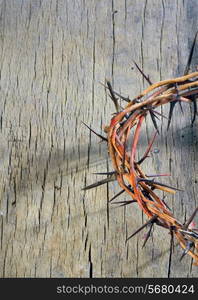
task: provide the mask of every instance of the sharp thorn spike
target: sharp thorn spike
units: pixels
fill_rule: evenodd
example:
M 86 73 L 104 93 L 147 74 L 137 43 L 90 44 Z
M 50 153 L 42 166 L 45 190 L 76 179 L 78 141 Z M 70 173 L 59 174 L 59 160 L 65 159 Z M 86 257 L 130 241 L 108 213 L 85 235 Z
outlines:
M 148 111 L 150 112 L 151 119 L 153 123 L 155 128 L 159 135 L 159 130 L 157 124 L 155 117 L 156 119 L 156 117 L 152 110 Z
M 155 182 L 154 180 L 153 184 L 166 187 L 171 189 L 174 190 L 179 191 L 183 191 L 183 190 L 178 188 L 167 185 L 159 182 Z
M 162 114 L 157 111 L 156 112 L 153 108 L 152 111 L 155 115 L 156 115 L 156 114 L 162 117 L 162 118 L 169 119 L 164 115 Z M 158 116 L 156 116 L 156 117 L 157 117 Z M 159 118 L 158 117 L 158 119 L 159 119 Z
M 138 178 L 138 183 L 140 182 L 144 182 L 149 184 L 150 185 L 157 185 L 166 187 L 172 189 L 172 190 L 183 191 L 183 190 L 167 185 L 159 182 L 154 181 L 154 179 Z
M 152 175 L 144 175 L 147 177 L 160 177 L 167 176 L 171 176 L 171 174 L 154 174 Z
M 138 70 L 141 74 L 146 80 L 149 84 L 150 85 L 152 85 L 152 81 L 151 83 L 150 79 L 148 75 L 147 77 L 137 64 L 133 59 L 133 62 Z
M 128 98 L 130 97 L 125 97 L 114 91 L 115 96 L 116 95 L 121 99 L 129 103 L 130 102 L 132 101 Z
M 193 220 L 198 211 L 198 206 L 194 211 L 193 213 L 188 220 L 189 221 L 186 221 L 185 225 L 184 223 L 184 228 L 187 229 L 190 224 Z
M 157 217 L 155 214 L 151 219 L 150 219 L 144 224 L 139 228 L 131 235 L 128 237 L 126 241 L 127 241 L 137 234 L 138 233 L 144 228 L 148 225 L 156 221 Z
M 181 232 L 190 236 L 194 238 L 198 239 L 198 233 L 197 233 L 193 231 L 189 231 L 181 229 L 180 228 L 180 232 Z
M 180 258 L 180 262 L 183 258 L 189 251 L 194 245 L 194 242 L 190 241 L 187 241 L 187 243 L 186 247 L 183 252 Z
M 108 141 L 108 139 L 99 134 L 92 129 L 86 124 L 82 121 L 83 124 L 92 132 L 103 140 L 106 141 Z
M 172 117 L 173 112 L 175 105 L 177 102 L 177 100 L 176 100 L 172 102 L 170 102 L 170 108 L 169 113 L 168 120 L 167 131 L 169 129 Z
M 172 259 L 173 245 L 174 236 L 173 234 L 173 230 L 174 229 L 170 228 L 171 239 L 170 240 L 170 249 L 169 256 L 168 271 L 168 278 L 170 278 L 171 268 Z
M 121 201 L 111 203 L 113 204 L 122 204 L 117 207 L 120 207 L 125 206 L 130 204 L 133 203 L 137 203 L 137 201 L 135 200 L 131 200 L 127 201 Z
M 151 223 L 149 230 L 147 233 L 146 238 L 145 236 L 145 240 L 142 246 L 142 248 L 144 248 L 151 234 L 151 231 L 153 227 L 154 223 Z
M 117 112 L 119 112 L 119 108 L 118 99 L 115 97 L 114 92 L 112 88 L 111 83 L 108 81 L 106 82 L 109 90 L 112 101 L 113 101 Z
M 179 100 L 179 104 L 182 114 L 184 114 L 183 107 L 182 106 L 182 102 L 180 101 Z
M 160 119 L 154 110 L 155 109 L 149 109 L 149 111 L 152 115 L 153 113 L 153 116 L 159 120 L 160 120 Z
M 117 171 L 113 171 L 109 172 L 101 172 L 93 173 L 91 174 L 98 175 L 105 175 L 109 176 L 117 173 L 115 172 Z
M 184 114 L 183 110 L 182 103 L 180 100 L 180 97 L 178 89 L 178 85 L 179 84 L 175 83 L 176 95 L 176 100 L 174 101 L 179 102 L 179 104 L 182 114 Z
M 164 200 L 163 198 L 162 201 L 168 210 L 169 209 L 171 212 L 171 209 Z
M 191 125 L 192 123 L 192 127 L 194 123 L 197 115 L 197 110 L 198 112 L 197 108 L 197 104 L 196 100 L 197 102 L 196 97 L 194 97 L 192 98 L 193 108 L 193 117 Z
M 81 189 L 84 190 L 88 190 L 94 188 L 95 188 L 106 183 L 111 182 L 116 180 L 116 177 L 114 173 L 113 175 L 106 178 L 102 180 L 92 184 Z
M 190 52 L 187 63 L 184 73 L 184 75 L 187 75 L 189 71 L 192 59 L 195 46 L 197 37 L 198 35 L 198 31 L 197 31 L 194 38 L 192 46 Z
M 130 97 L 125 97 L 120 94 L 117 92 L 113 90 L 113 93 L 120 98 L 120 99 L 125 101 L 129 103 L 130 101 L 131 103 L 131 99 L 128 98 Z M 98 82 L 106 88 L 104 89 L 109 89 L 107 88 L 109 87 L 104 84 L 100 82 Z
M 111 198 L 109 201 L 110 202 L 111 202 L 119 196 L 125 192 L 124 188 L 123 190 L 122 190 Z

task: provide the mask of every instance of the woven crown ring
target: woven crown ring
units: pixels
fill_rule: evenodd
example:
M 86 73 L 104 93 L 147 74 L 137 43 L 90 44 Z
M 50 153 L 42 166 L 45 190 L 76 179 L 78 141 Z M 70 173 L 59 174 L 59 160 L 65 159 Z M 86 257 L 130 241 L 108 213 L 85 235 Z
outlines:
M 159 132 L 156 120 L 157 116 L 165 117 L 156 110 L 157 107 L 170 103 L 170 109 L 168 119 L 168 129 L 170 125 L 173 111 L 176 103 L 192 103 L 194 110 L 192 124 L 194 123 L 197 113 L 197 107 L 196 100 L 198 96 L 198 72 L 194 72 L 189 74 L 189 70 L 197 35 L 196 34 L 190 54 L 184 76 L 172 79 L 162 81 L 152 84 L 149 78 L 143 72 L 135 62 L 135 64 L 150 86 L 134 99 L 132 100 L 121 95 L 114 91 L 109 81 L 107 81 L 105 87 L 109 90 L 110 96 L 114 103 L 117 111 L 111 120 L 110 125 L 105 127 L 105 131 L 107 134 L 107 138 L 97 133 L 85 124 L 92 132 L 108 143 L 108 149 L 114 170 L 113 172 L 103 173 L 96 173 L 107 175 L 107 178 L 84 188 L 84 190 L 90 189 L 111 181 L 116 180 L 122 189 L 122 191 L 115 195 L 110 201 L 114 200 L 118 196 L 122 193 L 125 192 L 131 196 L 131 200 L 116 202 L 122 205 L 127 205 L 136 201 L 140 208 L 149 219 L 145 224 L 138 229 L 126 239 L 128 240 L 148 225 L 150 226 L 143 245 L 144 246 L 151 234 L 152 227 L 155 224 L 169 230 L 171 238 L 170 245 L 169 267 L 168 274 L 170 274 L 170 268 L 174 236 L 183 249 L 183 252 L 180 261 L 187 253 L 193 258 L 194 264 L 198 266 L 198 229 L 192 227 L 192 222 L 198 210 L 198 206 L 184 225 L 176 219 L 164 200 L 159 197 L 155 191 L 159 190 L 170 193 L 175 193 L 177 189 L 162 183 L 155 180 L 156 177 L 166 175 L 166 174 L 155 175 L 149 176 L 145 174 L 141 167 L 142 164 L 148 156 L 154 142 L 156 136 Z M 147 148 L 142 158 L 137 161 L 136 158 L 137 147 L 143 122 L 149 113 L 156 131 Z M 123 110 L 118 103 L 118 98 L 128 102 Z

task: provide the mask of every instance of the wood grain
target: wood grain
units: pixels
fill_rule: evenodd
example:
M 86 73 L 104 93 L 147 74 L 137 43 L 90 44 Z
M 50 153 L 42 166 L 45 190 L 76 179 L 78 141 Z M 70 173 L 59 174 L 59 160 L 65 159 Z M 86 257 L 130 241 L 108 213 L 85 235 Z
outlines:
M 117 208 L 115 204 L 109 205 L 108 200 L 120 189 L 116 183 L 111 183 L 86 192 L 81 190 L 86 185 L 101 179 L 91 173 L 112 169 L 105 146 L 81 124 L 82 120 L 102 134 L 104 124 L 107 125 L 115 110 L 104 88 L 100 83 L 109 78 L 116 90 L 132 98 L 148 85 L 135 68 L 132 59 L 136 61 L 153 82 L 183 74 L 194 37 L 198 27 L 198 2 L 194 0 L 140 0 L 102 0 L 98 1 L 94 0 L 45 0 L 41 1 L 25 0 L 0 0 L 0 138 L 1 142 L 0 153 L 0 212 L 0 277 L 167 277 L 170 236 L 165 230 L 156 228 L 146 246 L 142 249 L 144 232 L 125 243 L 127 238 L 137 227 L 146 221 L 135 204 L 124 208 Z M 192 110 L 188 105 L 183 105 L 183 115 L 178 107 L 175 112 L 174 119 L 170 129 L 166 132 L 167 120 L 159 120 L 161 133 L 156 142 L 152 156 L 144 166 L 146 172 L 171 172 L 172 176 L 165 182 L 185 189 L 174 197 L 168 196 L 167 201 L 180 221 L 189 217 L 192 211 L 197 205 L 198 182 L 197 147 L 198 143 L 197 122 L 191 128 Z M 192 265 L 189 257 L 185 257 L 180 264 L 181 249 L 175 246 L 171 270 L 171 277 L 198 277 L 198 268 Z M 139 149 L 140 153 L 144 150 L 155 129 L 148 117 L 145 126 L 145 133 L 142 137 Z M 197 65 L 197 46 L 193 56 L 192 69 Z M 163 113 L 167 114 L 169 108 L 163 108 Z

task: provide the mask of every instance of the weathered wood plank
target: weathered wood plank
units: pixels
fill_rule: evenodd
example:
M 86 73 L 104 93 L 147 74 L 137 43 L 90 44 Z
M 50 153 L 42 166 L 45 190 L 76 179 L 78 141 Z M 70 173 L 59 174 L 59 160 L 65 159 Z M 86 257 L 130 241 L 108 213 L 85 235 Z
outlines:
M 82 125 L 81 120 L 101 132 L 114 111 L 113 103 L 108 99 L 107 94 L 101 84 L 107 78 L 111 81 L 116 90 L 133 97 L 148 85 L 135 68 L 131 70 L 133 59 L 140 65 L 153 82 L 174 76 L 181 75 L 184 71 L 191 45 L 198 26 L 198 2 L 194 0 L 175 1 L 177 0 L 137 0 L 113 1 L 79 0 L 70 1 L 58 0 L 28 1 L 0 0 L 0 102 L 0 141 L 1 194 L 0 201 L 1 220 L 0 243 L 0 277 L 167 277 L 170 237 L 166 231 L 155 228 L 151 239 L 143 250 L 143 232 L 126 243 L 126 237 L 145 221 L 135 203 L 129 207 L 119 208 L 108 204 L 108 200 L 120 189 L 115 182 L 85 192 L 80 189 L 87 184 L 91 184 L 99 178 L 93 172 L 111 170 L 111 166 L 104 143 L 98 143 L 97 137 L 90 135 L 88 130 Z M 197 121 L 191 129 L 191 110 L 185 106 L 183 115 L 177 107 L 174 120 L 167 134 L 166 130 L 167 122 L 163 120 L 160 126 L 161 133 L 156 142 L 154 152 L 145 167 L 146 172 L 171 172 L 172 176 L 165 182 L 187 189 L 182 193 L 178 193 L 174 198 L 169 196 L 167 201 L 180 220 L 186 219 L 197 205 L 197 176 L 198 172 L 197 159 Z M 192 267 L 190 257 L 185 257 L 181 264 L 178 258 L 181 254 L 181 249 L 175 247 L 171 271 L 171 277 L 196 277 L 198 273 L 197 267 Z M 148 117 L 145 127 L 145 134 L 141 141 L 140 152 L 144 150 L 153 132 L 153 126 Z M 193 58 L 193 68 L 197 63 L 197 46 Z M 169 108 L 162 108 L 163 113 L 167 113 Z

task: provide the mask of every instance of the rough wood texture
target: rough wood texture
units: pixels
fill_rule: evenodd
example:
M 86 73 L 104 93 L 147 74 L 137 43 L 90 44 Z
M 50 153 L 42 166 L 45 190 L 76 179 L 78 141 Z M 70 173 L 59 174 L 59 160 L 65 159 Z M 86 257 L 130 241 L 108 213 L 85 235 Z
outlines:
M 25 0 L 0 0 L 0 78 L 1 82 L 0 91 L 0 163 L 1 176 L 0 219 L 1 226 L 0 237 L 0 277 L 167 277 L 170 235 L 164 230 L 155 229 L 146 247 L 142 249 L 144 232 L 125 243 L 126 237 L 145 221 L 135 203 L 123 209 L 108 204 L 108 200 L 120 189 L 113 183 L 85 192 L 81 188 L 99 179 L 93 172 L 111 170 L 105 146 L 82 125 L 81 120 L 101 132 L 115 110 L 100 82 L 104 82 L 105 78 L 110 79 L 116 90 L 132 97 L 139 93 L 147 84 L 136 69 L 132 69 L 132 58 L 140 65 L 153 82 L 183 74 L 195 33 L 198 27 L 198 0 L 177 0 L 111 0 L 86 0 L 45 0 L 41 1 Z M 171 172 L 172 176 L 166 182 L 186 189 L 173 197 L 168 196 L 167 201 L 180 221 L 185 220 L 197 205 L 198 144 L 197 121 L 192 129 L 190 125 L 192 115 L 188 105 L 183 105 L 184 115 L 178 108 L 170 130 L 166 132 L 167 120 L 161 120 L 161 133 L 156 142 L 150 163 L 145 163 L 145 171 Z M 192 266 L 190 257 L 185 257 L 180 264 L 181 249 L 175 245 L 171 271 L 171 277 L 198 277 L 198 267 Z M 144 150 L 153 132 L 153 126 L 148 117 L 139 152 Z M 195 66 L 198 52 L 196 47 L 193 60 Z M 168 112 L 163 107 L 163 113 Z

